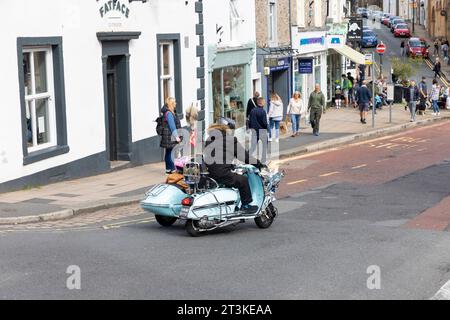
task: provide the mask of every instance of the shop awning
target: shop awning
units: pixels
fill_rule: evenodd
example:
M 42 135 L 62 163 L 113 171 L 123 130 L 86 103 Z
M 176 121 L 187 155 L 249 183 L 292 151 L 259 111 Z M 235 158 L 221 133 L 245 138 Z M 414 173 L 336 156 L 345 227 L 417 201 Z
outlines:
M 358 64 L 365 64 L 365 56 L 352 48 L 346 45 L 344 45 L 340 47 L 333 47 L 332 49 L 336 51 L 342 55 L 346 57 L 352 61 Z

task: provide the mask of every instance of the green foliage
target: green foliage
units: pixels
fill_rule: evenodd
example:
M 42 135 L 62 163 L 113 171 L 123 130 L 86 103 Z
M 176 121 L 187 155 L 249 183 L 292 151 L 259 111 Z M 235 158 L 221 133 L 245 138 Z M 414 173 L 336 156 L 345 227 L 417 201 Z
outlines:
M 394 76 L 398 79 L 404 84 L 406 84 L 411 77 L 414 76 L 419 68 L 420 61 L 417 59 L 407 59 L 406 61 L 401 59 L 397 57 L 395 57 L 391 59 L 391 64 L 393 71 Z

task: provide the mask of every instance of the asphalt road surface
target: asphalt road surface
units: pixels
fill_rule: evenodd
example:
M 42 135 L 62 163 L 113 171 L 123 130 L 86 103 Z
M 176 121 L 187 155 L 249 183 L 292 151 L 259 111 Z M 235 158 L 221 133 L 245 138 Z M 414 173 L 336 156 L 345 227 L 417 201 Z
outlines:
M 270 229 L 260 230 L 252 222 L 196 238 L 189 237 L 180 223 L 164 229 L 144 215 L 103 228 L 103 224 L 93 224 L 85 228 L 62 228 L 34 229 L 21 228 L 0 229 L 0 299 L 282 299 L 430 299 L 450 278 L 450 138 L 450 122 L 440 122 L 432 126 L 422 127 L 395 135 L 285 160 L 281 165 L 287 174 L 279 193 L 278 207 L 280 214 Z M 67 288 L 69 266 L 80 267 L 81 290 Z

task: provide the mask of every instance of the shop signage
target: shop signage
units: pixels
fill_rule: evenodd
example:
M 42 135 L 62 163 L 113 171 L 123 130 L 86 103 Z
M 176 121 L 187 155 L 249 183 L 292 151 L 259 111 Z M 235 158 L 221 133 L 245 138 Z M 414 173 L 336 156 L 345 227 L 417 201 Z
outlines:
M 329 28 L 327 32 L 327 35 L 346 35 L 347 33 L 348 27 L 346 23 L 341 23 L 343 24 L 328 24 L 327 27 Z
M 302 74 L 312 74 L 313 72 L 313 58 L 300 58 L 299 60 L 298 58 L 299 73 Z
M 327 38 L 327 42 L 328 48 L 332 48 L 341 47 L 345 44 L 344 37 L 339 35 L 328 35 Z
M 99 11 L 101 18 L 103 18 L 107 16 L 111 16 L 111 18 L 116 18 L 121 16 L 127 18 L 129 18 L 130 10 L 128 6 L 124 3 L 125 0 L 119 1 L 121 0 L 110 0 L 108 1 L 102 1 L 100 6 Z M 97 3 L 101 1 L 97 0 Z
M 362 35 L 363 23 L 362 19 L 351 19 L 348 24 L 348 31 L 347 36 L 348 40 L 360 40 L 362 39 Z
M 313 45 L 315 44 L 324 45 L 325 41 L 325 37 L 323 35 L 322 37 L 306 38 L 304 38 L 300 39 L 300 46 L 307 45 Z
M 274 71 L 284 70 L 289 69 L 290 63 L 289 58 L 284 58 L 280 59 L 276 58 L 268 58 L 266 59 L 265 60 L 265 67 L 269 67 L 271 72 Z

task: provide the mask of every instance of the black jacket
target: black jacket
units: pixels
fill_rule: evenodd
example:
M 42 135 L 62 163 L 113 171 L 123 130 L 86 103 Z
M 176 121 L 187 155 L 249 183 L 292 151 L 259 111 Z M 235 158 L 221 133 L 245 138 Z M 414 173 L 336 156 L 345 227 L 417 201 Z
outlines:
M 248 120 L 250 116 L 253 109 L 257 107 L 257 100 L 256 98 L 252 98 L 250 99 L 249 100 L 247 104 L 246 117 Z
M 251 113 L 249 118 L 250 122 L 249 128 L 252 129 L 258 130 L 263 129 L 268 129 L 267 114 L 263 107 L 258 107 L 253 109 Z
M 414 101 L 418 101 L 419 99 L 419 90 L 416 84 L 413 88 L 413 98 L 411 101 L 411 87 L 406 88 L 405 93 L 405 100 L 408 102 Z
M 252 164 L 260 167 L 260 162 L 256 159 L 250 156 L 248 151 L 238 142 L 237 138 L 233 136 L 227 126 L 221 125 L 213 125 L 208 129 L 209 136 L 205 144 L 204 159 L 205 162 L 211 177 L 220 181 L 220 178 L 230 173 L 234 169 L 234 165 L 232 163 L 235 158 L 247 164 Z M 218 139 L 223 141 L 215 141 Z
M 169 111 L 166 105 L 165 104 L 161 110 L 161 115 L 165 116 L 164 117 L 163 124 L 163 132 L 161 138 L 160 147 L 166 149 L 175 147 L 178 143 L 172 136 L 172 132 L 166 119 L 165 114 Z M 181 124 L 179 119 L 176 113 L 174 115 L 176 128 L 179 129 L 181 128 Z

